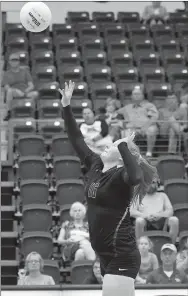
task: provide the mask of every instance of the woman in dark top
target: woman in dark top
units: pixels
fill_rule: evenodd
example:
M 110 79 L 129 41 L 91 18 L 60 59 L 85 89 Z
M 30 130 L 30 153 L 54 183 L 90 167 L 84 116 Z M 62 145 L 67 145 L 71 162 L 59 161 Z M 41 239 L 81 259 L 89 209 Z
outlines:
M 134 280 L 139 270 L 141 260 L 135 237 L 135 232 L 132 226 L 130 218 L 130 204 L 139 198 L 141 201 L 145 194 L 149 185 L 156 176 L 156 169 L 152 166 L 140 155 L 138 147 L 133 142 L 135 134 L 129 134 L 126 138 L 118 140 L 109 147 L 108 146 L 100 156 L 91 151 L 85 143 L 82 135 L 77 125 L 70 106 L 71 99 L 74 88 L 74 84 L 70 80 L 69 85 L 65 82 L 65 89 L 59 90 L 62 96 L 62 102 L 65 124 L 69 139 L 77 153 L 80 159 L 85 165 L 87 169 L 85 180 L 85 192 L 87 200 L 88 210 L 88 219 L 91 245 L 99 258 L 101 267 L 101 273 L 103 277 L 103 296 L 124 296 L 126 290 L 126 296 L 134 296 Z

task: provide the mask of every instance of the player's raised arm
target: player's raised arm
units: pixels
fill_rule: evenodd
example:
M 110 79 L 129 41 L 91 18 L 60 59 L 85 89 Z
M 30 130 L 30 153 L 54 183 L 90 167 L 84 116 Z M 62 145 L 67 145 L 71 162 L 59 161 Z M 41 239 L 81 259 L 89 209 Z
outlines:
M 78 156 L 82 162 L 85 162 L 86 158 L 86 157 L 90 158 L 94 155 L 95 155 L 89 148 L 86 144 L 84 140 L 83 136 L 77 124 L 75 119 L 70 105 L 72 96 L 74 89 L 74 82 L 70 81 L 69 80 L 69 84 L 65 83 L 65 88 L 61 90 L 60 88 L 59 91 L 62 96 L 61 103 L 62 103 L 64 116 L 65 125 L 69 139 Z M 88 166 L 88 162 L 87 160 L 87 164 Z
M 124 181 L 128 181 L 133 185 L 138 185 L 141 180 L 142 176 L 142 172 L 140 167 L 138 163 L 138 158 L 137 160 L 135 156 L 133 156 L 128 147 L 129 143 L 134 141 L 135 134 L 130 132 L 127 137 L 122 139 L 118 140 L 114 143 L 118 148 L 121 155 L 122 159 L 127 171 L 125 175 L 126 180 Z M 140 157 L 140 155 L 137 156 Z

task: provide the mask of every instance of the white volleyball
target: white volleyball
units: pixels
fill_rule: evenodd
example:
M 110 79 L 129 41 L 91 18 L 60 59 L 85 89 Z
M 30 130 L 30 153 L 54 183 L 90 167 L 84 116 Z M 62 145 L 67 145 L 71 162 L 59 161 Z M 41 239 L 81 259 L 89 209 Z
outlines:
M 51 23 L 52 16 L 51 12 L 49 8 L 45 3 L 41 2 L 27 2 L 22 8 L 20 12 L 20 20 L 25 29 L 31 32 L 41 32 L 48 28 Z

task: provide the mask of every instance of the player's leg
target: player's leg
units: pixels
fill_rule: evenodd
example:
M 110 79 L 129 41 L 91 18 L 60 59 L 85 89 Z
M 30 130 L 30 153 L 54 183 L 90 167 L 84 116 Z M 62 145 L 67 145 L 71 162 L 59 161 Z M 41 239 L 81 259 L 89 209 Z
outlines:
M 116 295 L 121 296 L 134 296 L 135 294 L 134 279 L 126 276 L 116 275 L 111 274 L 107 274 L 104 276 L 103 283 L 103 289 L 102 296 L 112 296 Z

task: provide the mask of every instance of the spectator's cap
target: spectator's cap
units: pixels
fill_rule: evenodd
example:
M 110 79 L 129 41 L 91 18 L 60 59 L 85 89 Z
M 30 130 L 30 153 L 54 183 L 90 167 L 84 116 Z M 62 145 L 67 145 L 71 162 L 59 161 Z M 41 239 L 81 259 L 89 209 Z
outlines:
M 20 56 L 19 53 L 12 53 L 11 55 L 10 53 L 9 60 L 20 60 Z
M 174 252 L 177 253 L 177 249 L 175 245 L 171 244 L 164 244 L 161 249 L 161 252 L 166 249 L 169 249 Z

